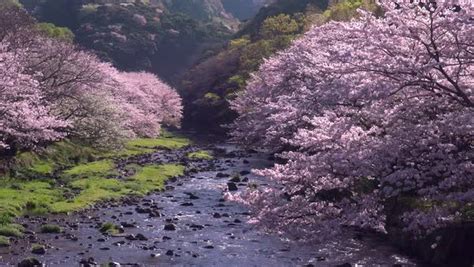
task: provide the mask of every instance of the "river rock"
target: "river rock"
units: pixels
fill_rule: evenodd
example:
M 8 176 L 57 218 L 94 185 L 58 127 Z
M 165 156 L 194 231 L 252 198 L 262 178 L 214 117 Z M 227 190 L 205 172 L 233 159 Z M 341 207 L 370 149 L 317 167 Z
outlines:
M 237 183 L 241 182 L 241 178 L 239 176 L 235 176 L 228 181 L 231 182 Z
M 135 228 L 136 226 L 136 224 L 132 222 L 128 223 L 130 222 L 122 222 L 120 223 L 122 227 L 127 228 Z
M 151 211 L 151 209 L 149 208 L 138 207 L 134 210 L 138 213 L 141 214 L 150 213 Z
M 22 260 L 18 265 L 18 267 L 35 267 L 42 266 L 42 264 L 38 259 L 34 258 L 29 258 Z
M 216 176 L 216 178 L 223 178 L 231 176 L 229 174 L 221 173 L 217 173 Z
M 136 236 L 132 234 L 128 235 L 125 237 L 126 240 L 133 241 L 137 240 Z
M 95 259 L 91 257 L 87 259 L 83 259 L 79 261 L 79 264 L 84 267 L 90 267 L 97 266 L 98 264 L 95 260 Z
M 33 254 L 42 255 L 46 254 L 46 250 L 44 246 L 38 246 L 33 248 L 32 249 L 31 251 Z
M 237 185 L 233 182 L 228 182 L 227 184 L 229 192 L 230 191 L 237 191 L 238 189 Z
M 148 238 L 142 234 L 140 233 L 136 235 L 136 239 L 142 241 L 148 241 Z
M 175 225 L 170 223 L 171 224 L 167 224 L 164 226 L 164 230 L 167 231 L 174 231 L 176 230 L 176 226 Z

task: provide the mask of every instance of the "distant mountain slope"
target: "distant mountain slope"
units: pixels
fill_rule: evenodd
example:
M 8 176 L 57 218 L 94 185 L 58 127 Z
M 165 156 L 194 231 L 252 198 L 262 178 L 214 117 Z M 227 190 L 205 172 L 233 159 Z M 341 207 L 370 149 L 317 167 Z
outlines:
M 167 8 L 169 12 L 174 13 L 182 13 L 187 15 L 194 19 L 201 21 L 212 22 L 220 24 L 226 27 L 230 30 L 237 31 L 240 23 L 241 22 L 225 9 L 222 3 L 222 0 L 152 0 L 151 3 L 160 3 Z M 243 0 L 236 0 L 241 1 Z
M 317 25 L 325 23 L 330 20 L 347 20 L 356 16 L 358 7 L 374 11 L 376 7 L 374 0 L 277 0 L 271 3 L 262 7 L 256 16 L 243 25 L 242 29 L 238 32 L 225 48 L 201 61 L 182 76 L 182 83 L 179 87 L 185 104 L 185 111 L 184 125 L 188 127 L 222 133 L 226 132 L 226 128 L 221 126 L 231 123 L 236 116 L 229 106 L 229 100 L 231 100 L 244 89 L 251 74 L 256 71 L 265 59 L 286 48 L 291 42 L 312 25 Z
M 274 2 L 276 0 L 222 0 L 222 3 L 226 11 L 230 13 L 235 17 L 241 20 L 248 20 L 254 17 L 262 7 L 263 7 Z
M 240 22 L 231 15 L 225 11 L 220 0 L 144 0 L 140 1 L 128 0 L 21 0 L 25 7 L 36 17 L 41 21 L 54 23 L 56 25 L 70 28 L 76 36 L 76 42 L 85 47 L 94 50 L 102 59 L 112 62 L 119 68 L 125 70 L 145 70 L 154 72 L 164 79 L 170 82 L 194 63 L 197 58 L 207 49 L 220 45 L 238 30 Z
M 220 52 L 202 61 L 191 69 L 183 76 L 180 88 L 185 104 L 185 115 L 184 126 L 199 128 L 203 124 L 207 130 L 224 133 L 225 129 L 220 126 L 232 122 L 235 115 L 229 108 L 229 100 L 245 87 L 246 81 L 252 72 L 256 71 L 264 59 L 287 47 L 291 41 L 306 29 L 309 17 L 315 12 L 321 13 L 329 5 L 327 0 L 279 0 L 262 8 L 255 17 L 247 22 L 241 30 L 235 35 L 233 40 Z M 269 2 L 258 2 L 264 4 Z
M 338 0 L 275 0 L 269 5 L 263 6 L 252 20 L 249 21 L 244 28 L 240 31 L 240 35 L 250 34 L 252 35 L 256 34 L 262 23 L 269 17 L 274 16 L 280 14 L 292 14 L 303 13 L 307 12 L 309 8 L 322 11 L 326 10 L 330 2 L 331 1 L 336 1 Z

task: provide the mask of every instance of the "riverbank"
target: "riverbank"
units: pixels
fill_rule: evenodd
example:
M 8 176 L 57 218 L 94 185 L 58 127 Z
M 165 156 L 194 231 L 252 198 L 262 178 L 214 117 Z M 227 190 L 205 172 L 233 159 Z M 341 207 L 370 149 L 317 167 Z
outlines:
M 26 229 L 23 238 L 13 239 L 11 247 L 0 249 L 0 265 L 14 265 L 31 256 L 39 262 L 52 266 L 69 266 L 101 264 L 116 264 L 111 266 L 182 266 L 333 266 L 344 264 L 389 265 L 400 264 L 404 266 L 416 265 L 385 243 L 367 236 L 361 240 L 360 235 L 349 233 L 324 244 L 314 245 L 291 242 L 276 236 L 263 233 L 250 224 L 247 208 L 237 203 L 224 201 L 223 194 L 231 190 L 243 190 L 249 186 L 263 186 L 272 182 L 249 173 L 250 169 L 267 167 L 272 164 L 266 154 L 242 151 L 232 146 L 193 145 L 186 148 L 171 150 L 157 150 L 152 153 L 132 158 L 135 164 L 142 165 L 182 164 L 186 166 L 185 174 L 176 179 L 168 179 L 162 193 L 154 193 L 141 197 L 126 197 L 119 201 L 103 201 L 82 212 L 45 216 L 22 216 L 17 222 Z M 212 151 L 214 159 L 189 159 L 189 151 Z M 57 225 L 62 231 L 49 233 L 41 232 L 45 225 Z M 128 159 L 116 162 L 119 168 L 130 163 Z
M 159 164 L 144 164 L 140 162 L 134 163 L 135 158 L 152 153 L 157 149 L 166 150 L 179 150 L 183 158 L 192 153 L 198 152 L 188 149 L 191 140 L 166 133 L 162 137 L 154 139 L 137 139 L 129 141 L 124 148 L 116 151 L 103 151 L 87 147 L 83 147 L 70 142 L 60 142 L 35 153 L 27 152 L 19 154 L 12 161 L 9 172 L 1 176 L 0 193 L 0 246 L 7 247 L 12 239 L 21 238 L 25 229 L 14 221 L 21 216 L 47 216 L 52 214 L 77 212 L 102 201 L 118 199 L 125 196 L 143 196 L 155 190 L 162 190 L 167 179 L 184 174 L 184 165 L 179 163 Z M 203 156 L 199 152 L 195 157 Z M 127 159 L 127 164 L 122 163 Z

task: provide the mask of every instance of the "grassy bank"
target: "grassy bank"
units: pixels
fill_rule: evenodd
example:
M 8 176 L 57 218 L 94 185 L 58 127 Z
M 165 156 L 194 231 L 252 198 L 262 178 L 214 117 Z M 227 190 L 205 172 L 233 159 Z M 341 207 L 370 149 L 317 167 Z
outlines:
M 211 160 L 214 158 L 211 152 L 209 151 L 204 150 L 200 150 L 198 151 L 192 152 L 188 154 L 187 155 L 188 158 L 192 160 Z
M 166 179 L 184 174 L 184 166 L 176 164 L 148 165 L 144 166 L 133 164 L 125 166 L 133 175 L 125 176 L 120 175 L 115 165 L 115 160 L 154 152 L 157 149 L 173 150 L 181 148 L 190 144 L 187 139 L 165 134 L 164 136 L 154 139 L 138 139 L 129 141 L 123 149 L 115 151 L 101 151 L 69 142 L 63 142 L 55 144 L 35 153 L 27 152 L 17 155 L 10 174 L 0 178 L 0 246 L 7 246 L 9 238 L 21 236 L 22 229 L 14 224 L 16 218 L 25 215 L 45 215 L 53 213 L 66 213 L 82 210 L 100 201 L 117 199 L 129 195 L 144 195 L 150 192 L 163 189 Z

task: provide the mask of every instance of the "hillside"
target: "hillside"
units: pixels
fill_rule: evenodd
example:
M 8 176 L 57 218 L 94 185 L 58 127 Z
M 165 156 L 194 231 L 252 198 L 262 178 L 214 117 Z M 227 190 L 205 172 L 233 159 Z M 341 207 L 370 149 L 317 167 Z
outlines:
M 239 20 L 232 16 L 224 7 L 221 0 L 155 0 L 156 2 L 160 1 L 171 13 L 182 13 L 187 15 L 196 20 L 219 24 L 222 25 L 232 31 L 237 31 L 240 23 Z
M 261 8 L 274 2 L 274 0 L 237 0 L 239 1 L 233 0 L 222 0 L 222 3 L 227 12 L 231 13 L 235 17 L 241 20 L 249 20 L 253 18 L 258 12 Z
M 118 1 L 64 0 L 23 0 L 22 4 L 39 20 L 71 29 L 75 33 L 77 43 L 86 48 L 93 49 L 102 59 L 109 61 L 122 70 L 146 70 L 154 72 L 167 81 L 171 81 L 192 64 L 205 50 L 218 46 L 237 30 L 239 21 L 226 12 L 219 1 L 193 1 L 191 5 L 189 1 L 171 1 L 159 0 L 148 2 L 122 0 Z
M 185 105 L 185 115 L 184 126 L 199 127 L 199 125 L 206 125 L 206 130 L 222 133 L 227 130 L 221 126 L 230 123 L 236 115 L 229 109 L 229 100 L 234 98 L 237 93 L 245 87 L 246 81 L 252 72 L 256 71 L 265 58 L 269 57 L 276 52 L 283 49 L 289 45 L 293 39 L 306 30 L 312 22 L 313 15 L 320 14 L 327 8 L 328 2 L 324 0 L 306 0 L 302 1 L 280 0 L 262 8 L 254 18 L 245 24 L 241 30 L 234 35 L 234 39 L 222 50 L 198 63 L 183 76 L 183 81 L 180 87 Z

